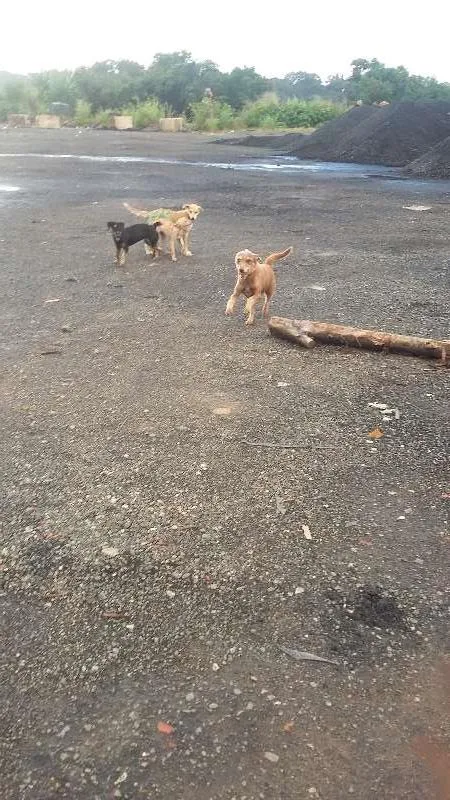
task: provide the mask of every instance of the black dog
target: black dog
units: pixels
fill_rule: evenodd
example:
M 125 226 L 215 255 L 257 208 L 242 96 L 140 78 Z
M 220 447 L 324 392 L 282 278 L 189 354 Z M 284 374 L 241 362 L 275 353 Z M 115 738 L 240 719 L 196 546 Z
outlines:
M 107 228 L 111 231 L 116 247 L 116 263 L 120 266 L 124 266 L 128 252 L 129 247 L 141 241 L 144 241 L 145 249 L 147 255 L 151 253 L 155 258 L 159 253 L 158 242 L 158 232 L 157 225 L 137 224 L 127 227 L 121 222 L 113 222 L 111 221 L 107 223 Z

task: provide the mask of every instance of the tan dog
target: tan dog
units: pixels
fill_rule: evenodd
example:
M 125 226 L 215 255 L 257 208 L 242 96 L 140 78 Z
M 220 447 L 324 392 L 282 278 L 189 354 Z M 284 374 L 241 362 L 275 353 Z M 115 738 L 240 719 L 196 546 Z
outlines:
M 189 218 L 183 217 L 174 222 L 168 219 L 158 218 L 154 223 L 157 228 L 159 236 L 160 250 L 162 251 L 161 243 L 165 240 L 167 240 L 169 251 L 173 262 L 177 262 L 176 251 L 176 242 L 178 241 L 180 244 L 181 253 L 186 256 L 191 256 L 192 254 L 188 248 L 189 238 L 193 223 Z
M 161 239 L 167 239 L 172 261 L 176 261 L 176 241 L 180 242 L 181 250 L 182 254 L 186 256 L 193 255 L 189 249 L 189 238 L 194 222 L 197 218 L 203 209 L 200 205 L 194 203 L 186 204 L 180 210 L 166 209 L 157 209 L 153 211 L 138 209 L 124 202 L 125 209 L 136 216 L 146 218 L 147 224 L 152 224 L 159 223 L 158 229 L 160 234 Z
M 271 254 L 261 264 L 260 257 L 247 249 L 237 253 L 235 257 L 235 263 L 237 271 L 237 281 L 233 292 L 228 301 L 225 312 L 228 316 L 234 313 L 237 300 L 243 294 L 246 298 L 245 311 L 248 315 L 245 325 L 252 325 L 255 320 L 256 305 L 264 295 L 263 314 L 267 319 L 269 312 L 269 305 L 276 288 L 276 278 L 273 269 L 273 264 L 277 261 L 286 257 L 292 252 L 293 248 L 289 247 L 285 251 Z

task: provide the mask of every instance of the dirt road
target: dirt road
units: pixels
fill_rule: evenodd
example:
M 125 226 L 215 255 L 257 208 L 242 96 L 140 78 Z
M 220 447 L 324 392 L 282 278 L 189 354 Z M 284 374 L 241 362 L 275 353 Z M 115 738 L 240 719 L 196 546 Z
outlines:
M 446 661 L 448 552 L 446 471 L 448 373 L 433 362 L 330 348 L 301 352 L 269 337 L 260 319 L 255 329 L 244 329 L 242 314 L 226 319 L 223 310 L 234 281 L 233 254 L 244 246 L 263 253 L 294 245 L 294 255 L 280 265 L 272 312 L 422 335 L 448 336 L 444 286 L 448 278 L 449 185 L 306 173 L 295 175 L 165 163 L 41 157 L 46 155 L 126 156 L 222 163 L 250 159 L 250 154 L 194 136 L 67 131 L 0 131 L 0 155 L 0 171 L 0 197 L 2 518 L 0 563 L 2 582 L 1 776 L 3 800 L 178 798 L 182 800 L 348 800 L 419 800 L 449 797 L 449 667 Z M 193 230 L 191 259 L 147 261 L 139 245 L 132 249 L 126 271 L 114 267 L 108 219 L 132 220 L 122 210 L 123 199 L 155 207 L 197 201 L 206 209 Z M 335 660 L 336 665 L 295 660 L 278 646 Z M 385 421 L 374 401 L 399 410 Z M 403 206 L 431 205 L 431 211 L 413 212 Z M 379 440 L 367 436 L 377 426 L 385 432 Z

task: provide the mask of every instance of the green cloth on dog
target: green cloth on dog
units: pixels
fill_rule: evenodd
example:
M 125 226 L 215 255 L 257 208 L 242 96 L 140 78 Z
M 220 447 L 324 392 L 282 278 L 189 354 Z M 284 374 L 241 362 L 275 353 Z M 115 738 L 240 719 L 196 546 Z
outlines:
M 146 224 L 153 224 L 156 220 L 161 218 L 166 219 L 174 212 L 170 209 L 159 208 L 150 212 L 146 220 Z

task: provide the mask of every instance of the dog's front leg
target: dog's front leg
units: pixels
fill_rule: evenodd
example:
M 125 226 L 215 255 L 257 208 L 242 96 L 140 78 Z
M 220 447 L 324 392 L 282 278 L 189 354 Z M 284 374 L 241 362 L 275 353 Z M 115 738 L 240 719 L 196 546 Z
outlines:
M 239 279 L 238 280 L 232 293 L 227 303 L 225 314 L 227 315 L 231 315 L 234 313 L 237 300 L 242 295 L 243 291 L 243 287 Z
M 119 253 L 119 258 L 118 265 L 121 266 L 125 266 L 126 262 L 127 251 L 126 248 L 121 247 Z
M 170 239 L 170 251 L 172 262 L 176 262 L 177 261 L 176 252 L 176 236 L 172 235 Z
M 188 256 L 192 256 L 192 252 L 189 249 L 189 241 L 190 231 L 187 231 L 184 237 L 184 255 L 190 257 Z
M 245 313 L 249 314 L 245 324 L 250 325 L 254 324 L 255 320 L 255 315 L 256 307 L 257 303 L 260 298 L 260 295 L 253 295 L 247 299 L 245 306 Z

